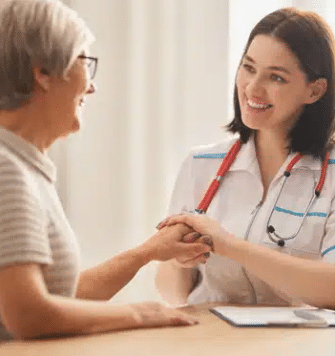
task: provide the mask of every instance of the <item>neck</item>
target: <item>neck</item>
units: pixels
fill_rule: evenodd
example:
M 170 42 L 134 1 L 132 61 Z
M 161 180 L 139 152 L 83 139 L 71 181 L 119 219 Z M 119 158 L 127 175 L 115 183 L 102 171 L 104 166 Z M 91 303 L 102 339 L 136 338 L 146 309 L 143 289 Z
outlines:
M 287 135 L 282 133 L 271 131 L 263 132 L 265 131 L 257 131 L 255 135 L 255 144 L 257 156 L 263 157 L 267 157 L 271 156 L 272 159 L 278 157 L 281 161 L 284 157 L 284 161 L 289 153 L 288 147 L 287 149 L 289 143 L 287 139 Z
M 263 199 L 265 198 L 268 189 L 273 179 L 276 175 L 278 171 L 285 161 L 289 152 L 287 148 L 288 143 L 287 140 L 286 135 L 281 135 L 277 132 L 265 132 L 257 131 L 255 135 L 255 144 L 257 159 L 259 164 L 260 172 L 264 189 L 264 194 Z
M 46 118 L 38 114 L 39 112 L 43 112 L 31 107 L 29 105 L 13 110 L 0 110 L 0 125 L 6 129 L 21 137 L 30 143 L 34 145 L 43 153 L 54 141 L 46 128 L 47 122 Z

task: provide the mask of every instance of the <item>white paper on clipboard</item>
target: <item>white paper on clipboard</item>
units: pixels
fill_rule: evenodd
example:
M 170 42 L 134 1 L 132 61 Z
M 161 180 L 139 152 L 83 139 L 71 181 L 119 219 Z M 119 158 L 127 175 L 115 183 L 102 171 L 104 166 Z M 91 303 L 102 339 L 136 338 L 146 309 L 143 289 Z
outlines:
M 287 326 L 316 327 L 322 327 L 335 326 L 335 311 L 314 308 L 284 307 L 239 307 L 223 306 L 210 309 L 214 314 L 227 321 L 235 326 Z

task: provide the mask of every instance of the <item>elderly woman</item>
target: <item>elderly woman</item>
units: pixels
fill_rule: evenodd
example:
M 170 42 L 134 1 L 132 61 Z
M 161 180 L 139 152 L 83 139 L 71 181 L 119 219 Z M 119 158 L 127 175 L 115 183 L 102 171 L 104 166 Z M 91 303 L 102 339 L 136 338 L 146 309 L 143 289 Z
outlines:
M 98 266 L 79 273 L 78 258 L 78 249 L 75 236 L 65 216 L 55 189 L 55 168 L 45 153 L 55 140 L 79 129 L 81 112 L 86 96 L 96 91 L 92 81 L 96 70 L 97 59 L 89 56 L 89 46 L 94 38 L 77 14 L 59 1 L 43 0 L 1 0 L 0 11 L 0 318 L 0 339 L 42 337 L 40 336 L 99 332 L 109 330 L 170 325 L 192 325 L 195 320 L 177 310 L 152 303 L 116 306 L 106 302 L 129 281 L 141 267 L 152 260 L 168 260 L 174 258 L 192 258 L 209 252 L 210 248 L 202 242 L 191 244 L 180 242 L 183 235 L 191 233 L 188 228 L 180 226 L 168 231 L 163 229 L 138 247 L 120 254 Z

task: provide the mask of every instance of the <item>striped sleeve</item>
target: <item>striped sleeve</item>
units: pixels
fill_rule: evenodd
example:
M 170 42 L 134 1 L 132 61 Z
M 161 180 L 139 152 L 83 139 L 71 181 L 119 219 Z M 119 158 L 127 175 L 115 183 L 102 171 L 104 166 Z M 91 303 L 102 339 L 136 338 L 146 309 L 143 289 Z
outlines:
M 31 176 L 28 171 L 22 168 L 19 163 L 6 157 L 0 156 L 0 266 L 4 266 L 16 263 L 36 262 L 42 264 L 48 264 L 52 263 L 51 252 L 48 239 L 47 228 L 47 221 L 44 213 L 39 204 L 38 190 L 34 188 L 34 183 Z

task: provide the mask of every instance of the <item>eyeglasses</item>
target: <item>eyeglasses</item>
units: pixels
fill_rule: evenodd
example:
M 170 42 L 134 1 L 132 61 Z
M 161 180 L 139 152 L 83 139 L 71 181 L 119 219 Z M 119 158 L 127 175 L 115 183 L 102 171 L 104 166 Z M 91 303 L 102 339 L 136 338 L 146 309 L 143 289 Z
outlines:
M 86 60 L 86 63 L 89 70 L 91 80 L 94 79 L 97 69 L 98 62 L 98 58 L 96 57 L 92 57 L 83 55 L 79 55 L 78 58 L 81 58 Z

